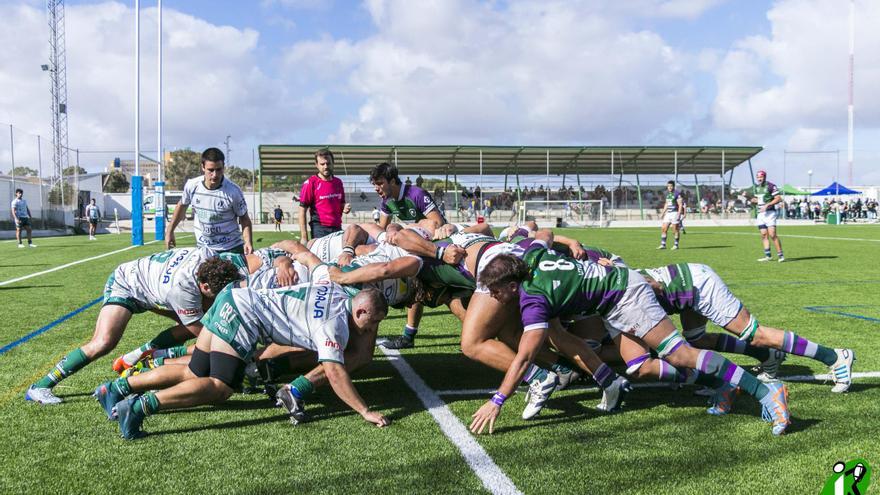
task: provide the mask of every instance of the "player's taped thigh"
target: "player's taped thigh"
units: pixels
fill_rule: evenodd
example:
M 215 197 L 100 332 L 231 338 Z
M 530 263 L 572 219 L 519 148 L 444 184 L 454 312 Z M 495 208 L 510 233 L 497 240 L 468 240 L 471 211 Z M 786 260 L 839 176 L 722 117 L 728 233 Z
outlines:
M 243 381 L 245 364 L 241 359 L 236 356 L 215 351 L 211 351 L 209 356 L 210 362 L 210 377 L 219 380 L 231 388 L 235 388 Z
M 684 339 L 678 332 L 674 331 L 665 338 L 659 344 L 656 349 L 659 358 L 664 359 L 671 354 L 682 345 L 686 344 Z
M 210 363 L 210 357 L 208 352 L 203 351 L 196 346 L 191 356 L 189 364 L 189 369 L 196 377 L 203 378 L 208 376 L 211 368 Z
M 747 342 L 751 342 L 754 338 L 757 332 L 759 325 L 757 321 L 753 315 L 750 315 L 749 321 L 746 327 L 737 339 Z
M 682 332 L 684 336 L 688 343 L 693 343 L 701 339 L 706 333 L 707 324 L 704 324 L 697 327 L 685 330 Z

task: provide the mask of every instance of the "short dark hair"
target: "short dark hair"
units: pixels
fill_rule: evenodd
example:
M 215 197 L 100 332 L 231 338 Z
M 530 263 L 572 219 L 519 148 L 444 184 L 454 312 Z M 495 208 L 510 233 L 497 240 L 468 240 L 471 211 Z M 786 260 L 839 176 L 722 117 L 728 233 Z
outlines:
M 241 279 L 241 275 L 235 265 L 230 261 L 219 258 L 211 258 L 201 264 L 197 271 L 197 281 L 200 283 L 207 283 L 209 289 L 214 295 L 218 294 L 230 283 Z
M 216 162 L 221 162 L 225 164 L 225 157 L 222 151 L 216 147 L 212 147 L 207 149 L 201 154 L 201 160 L 202 166 L 208 161 L 218 163 Z
M 511 282 L 520 283 L 530 278 L 530 271 L 528 265 L 522 260 L 516 256 L 505 254 L 497 256 L 489 262 L 479 275 L 479 280 L 481 284 L 489 288 L 497 287 Z
M 387 301 L 382 292 L 375 288 L 365 288 L 358 292 L 354 299 L 358 299 L 358 303 L 361 301 L 366 301 L 376 314 L 380 314 L 387 315 L 389 306 Z
M 327 159 L 331 162 L 335 162 L 335 158 L 332 152 L 329 148 L 321 148 L 315 152 L 315 159 L 317 163 L 318 158 L 323 158 Z
M 669 180 L 667 183 L 667 185 L 673 185 L 674 188 L 675 185 L 675 181 L 673 180 Z
M 21 188 L 17 188 L 16 190 L 15 188 L 15 192 L 16 194 L 21 193 L 23 194 L 23 190 Z
M 396 182 L 397 184 L 401 184 L 398 173 L 397 167 L 387 162 L 382 162 L 373 168 L 370 173 L 370 182 L 372 183 L 381 178 L 385 178 L 389 182 Z

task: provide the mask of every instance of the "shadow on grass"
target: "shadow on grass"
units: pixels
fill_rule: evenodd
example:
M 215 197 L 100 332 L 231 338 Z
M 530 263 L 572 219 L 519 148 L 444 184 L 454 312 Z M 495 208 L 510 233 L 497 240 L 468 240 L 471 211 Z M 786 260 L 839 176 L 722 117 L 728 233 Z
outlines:
M 27 267 L 32 267 L 49 266 L 49 264 L 47 263 L 42 263 L 40 264 L 20 264 L 4 265 L 0 265 L 0 268 L 8 268 Z
M 423 317 L 429 316 L 446 315 L 452 315 L 452 311 L 447 310 L 443 311 L 438 311 L 424 312 Z M 386 317 L 385 320 L 404 319 L 408 316 L 404 312 L 404 314 L 391 315 Z
M 288 421 L 287 414 L 279 414 L 278 416 L 274 416 L 244 420 L 233 421 L 222 423 L 211 424 L 186 428 L 181 428 L 168 430 L 154 431 L 147 431 L 149 436 L 159 436 L 171 434 L 189 433 L 198 431 L 217 430 L 223 430 L 231 428 L 240 428 L 282 421 Z M 176 414 L 185 410 L 175 411 Z
M 789 263 L 801 261 L 819 260 L 836 259 L 839 257 L 837 256 L 810 256 L 806 257 L 793 257 L 795 258 L 787 257 L 785 259 L 785 263 Z
M 16 290 L 23 289 L 46 288 L 56 288 L 65 287 L 62 285 L 25 285 L 27 286 L 4 287 L 0 287 L 0 291 Z
M 685 246 L 680 249 L 687 250 L 711 249 L 733 248 L 732 247 L 734 246 L 728 245 L 714 245 L 712 246 Z

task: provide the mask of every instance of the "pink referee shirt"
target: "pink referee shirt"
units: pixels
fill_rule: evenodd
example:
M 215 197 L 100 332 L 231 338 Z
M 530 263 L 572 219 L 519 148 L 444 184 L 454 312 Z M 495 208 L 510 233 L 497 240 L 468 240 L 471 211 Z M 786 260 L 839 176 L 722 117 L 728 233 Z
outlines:
M 310 222 L 319 221 L 322 226 L 340 228 L 342 224 L 342 214 L 345 201 L 345 194 L 342 181 L 335 176 L 329 181 L 322 180 L 317 175 L 313 175 L 304 182 L 300 194 L 300 205 L 310 209 Z

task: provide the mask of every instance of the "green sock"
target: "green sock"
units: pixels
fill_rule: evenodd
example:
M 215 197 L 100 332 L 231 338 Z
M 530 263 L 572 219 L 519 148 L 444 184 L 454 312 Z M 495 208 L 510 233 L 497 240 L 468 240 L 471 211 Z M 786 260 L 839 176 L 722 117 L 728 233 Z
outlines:
M 147 393 L 138 398 L 138 399 L 133 406 L 133 411 L 143 414 L 147 416 L 156 412 L 159 408 L 159 402 L 154 392 L 147 392 Z
M 171 347 L 168 351 L 168 355 L 167 357 L 171 358 L 175 358 L 184 356 L 188 355 L 188 349 L 186 345 L 177 346 Z
M 314 387 L 312 383 L 302 375 L 299 375 L 290 385 L 292 394 L 298 398 L 304 400 L 308 398 L 314 391 Z
M 159 367 L 164 365 L 165 357 L 158 357 L 160 358 L 156 358 L 153 360 L 155 367 Z
M 64 379 L 90 363 L 91 359 L 86 356 L 80 347 L 63 357 L 48 374 L 33 385 L 35 388 L 51 388 Z
M 112 382 L 110 387 L 123 396 L 128 396 L 131 392 L 131 388 L 128 382 L 127 378 L 118 378 Z
M 750 344 L 746 344 L 745 348 L 743 352 L 744 354 L 754 358 L 761 362 L 766 361 L 770 356 L 770 348 L 760 347 L 754 346 Z

